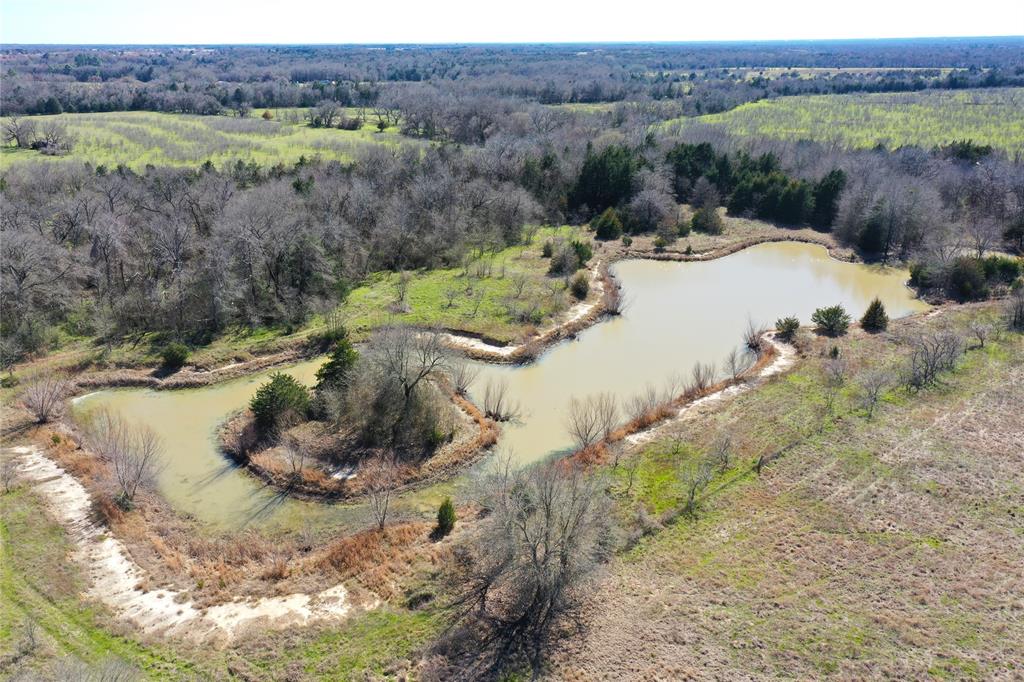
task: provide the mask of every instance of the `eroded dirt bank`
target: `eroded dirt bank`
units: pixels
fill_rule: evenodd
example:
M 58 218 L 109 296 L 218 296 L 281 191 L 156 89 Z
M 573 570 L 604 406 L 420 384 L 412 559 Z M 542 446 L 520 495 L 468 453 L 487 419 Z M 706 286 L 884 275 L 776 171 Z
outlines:
M 274 597 L 232 601 L 204 608 L 196 607 L 186 593 L 172 589 L 144 589 L 148 575 L 131 557 L 123 543 L 111 534 L 109 528 L 93 520 L 92 501 L 86 489 L 71 475 L 45 456 L 35 446 L 20 446 L 6 449 L 3 456 L 13 458 L 17 465 L 19 476 L 43 498 L 49 511 L 65 529 L 76 548 L 74 559 L 82 563 L 89 580 L 86 596 L 108 607 L 117 619 L 134 627 L 143 634 L 178 637 L 201 643 L 225 645 L 252 627 L 280 629 L 317 623 L 337 623 L 345 619 L 353 610 L 373 608 L 376 604 L 356 605 L 343 584 L 337 584 L 317 593 L 295 593 Z

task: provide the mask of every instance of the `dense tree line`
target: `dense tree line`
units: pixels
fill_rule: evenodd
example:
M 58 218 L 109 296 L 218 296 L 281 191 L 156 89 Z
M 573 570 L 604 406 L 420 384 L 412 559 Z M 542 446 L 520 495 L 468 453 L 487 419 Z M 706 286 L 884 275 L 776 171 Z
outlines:
M 612 102 L 644 99 L 676 101 L 686 115 L 723 111 L 744 102 L 780 95 L 1023 85 L 1019 39 L 826 42 L 794 44 L 701 45 L 487 46 L 387 46 L 383 48 L 314 46 L 244 47 L 6 47 L 0 53 L 5 92 L 0 113 L 46 114 L 76 112 L 147 110 L 208 114 L 271 107 L 311 107 L 326 99 L 348 106 L 371 106 L 382 97 L 414 99 L 437 89 L 448 97 L 525 100 L 546 104 Z M 845 67 L 857 70 L 816 72 L 776 71 L 789 68 Z

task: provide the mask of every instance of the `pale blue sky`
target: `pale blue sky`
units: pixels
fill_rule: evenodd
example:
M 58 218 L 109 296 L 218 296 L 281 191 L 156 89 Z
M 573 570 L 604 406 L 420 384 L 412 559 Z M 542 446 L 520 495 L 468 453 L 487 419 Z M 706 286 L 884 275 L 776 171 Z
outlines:
M 0 43 L 318 43 L 662 41 L 1024 35 L 1024 3 L 1019 0 L 866 0 L 831 2 L 827 0 L 520 0 L 500 2 L 481 0 L 300 0 L 294 2 L 251 0 L 0 0 Z

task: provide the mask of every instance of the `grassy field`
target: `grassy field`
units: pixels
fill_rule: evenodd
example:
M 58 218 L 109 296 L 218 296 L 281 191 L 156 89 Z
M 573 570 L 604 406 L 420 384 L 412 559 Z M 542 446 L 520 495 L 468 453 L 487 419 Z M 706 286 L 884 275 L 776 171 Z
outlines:
M 892 388 L 871 421 L 858 404 L 856 382 L 849 378 L 830 416 L 825 408 L 822 362 L 831 340 L 817 342 L 793 371 L 677 427 L 675 437 L 645 447 L 631 487 L 620 469 L 615 484 L 625 518 L 635 519 L 640 507 L 652 518 L 680 503 L 679 467 L 726 432 L 733 436 L 733 461 L 709 484 L 696 520 L 682 517 L 658 527 L 616 563 L 594 597 L 584 636 L 554 657 L 555 677 L 587 680 L 599 675 L 642 678 L 819 678 L 988 679 L 1020 676 L 1024 638 L 1014 604 L 1024 588 L 1024 480 L 1022 476 L 1024 427 L 1016 417 L 1024 408 L 1024 337 L 1004 332 L 999 340 L 969 350 L 960 367 L 934 387 L 914 395 Z M 894 336 L 858 333 L 837 342 L 852 377 L 869 366 L 893 361 L 907 353 Z M 963 325 L 970 315 L 992 316 L 976 308 L 948 310 L 937 318 L 900 321 L 901 334 L 916 335 L 922 326 Z M 759 477 L 750 466 L 760 454 L 783 452 Z
M 667 125 L 690 126 L 704 124 L 721 127 L 733 134 L 748 137 L 765 137 L 792 140 L 806 139 L 856 148 L 869 148 L 879 145 L 892 149 L 904 145 L 917 145 L 928 148 L 961 139 L 968 139 L 1004 150 L 1010 155 L 1024 153 L 1024 88 L 958 91 L 930 91 L 911 93 L 798 96 L 749 103 L 727 112 L 671 122 Z
M 199 116 L 151 112 L 126 112 L 45 116 L 32 117 L 41 125 L 55 119 L 65 126 L 75 141 L 72 153 L 59 157 L 46 156 L 37 152 L 6 145 L 0 148 L 0 172 L 20 162 L 44 160 L 53 163 L 90 163 L 94 166 L 105 165 L 111 168 L 122 164 L 141 171 L 147 164 L 191 167 L 210 161 L 219 167 L 237 160 L 268 166 L 280 163 L 293 164 L 301 157 L 343 161 L 350 160 L 360 145 L 383 143 L 397 144 L 400 138 L 394 131 L 378 132 L 369 121 L 361 130 L 313 129 L 301 123 L 288 122 L 293 118 L 276 109 L 274 120 L 263 121 L 260 109 L 245 119 L 223 116 Z

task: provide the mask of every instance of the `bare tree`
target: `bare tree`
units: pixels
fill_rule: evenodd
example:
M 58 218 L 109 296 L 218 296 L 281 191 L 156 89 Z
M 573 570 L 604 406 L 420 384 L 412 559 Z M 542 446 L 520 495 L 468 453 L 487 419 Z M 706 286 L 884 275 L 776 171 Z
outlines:
M 509 385 L 507 379 L 490 379 L 487 384 L 484 393 L 484 411 L 486 416 L 497 421 L 509 421 L 516 418 L 519 413 L 519 406 L 508 399 Z
M 454 307 L 455 302 L 458 298 L 461 292 L 459 287 L 453 285 L 446 288 L 443 293 L 446 300 L 446 307 L 450 308 Z
M 519 299 L 522 295 L 528 280 L 526 276 L 522 273 L 517 272 L 511 276 L 511 281 L 514 298 Z
M 365 476 L 366 484 L 365 489 L 368 496 L 370 511 L 380 531 L 384 529 L 389 513 L 391 500 L 397 481 L 397 467 L 393 461 L 385 458 L 378 458 L 361 467 L 361 475 Z
M 35 418 L 37 423 L 45 423 L 59 415 L 63 408 L 64 402 L 71 389 L 71 383 L 57 374 L 52 373 L 39 376 L 32 380 L 24 390 L 21 397 L 22 402 Z
M 14 142 L 17 147 L 22 148 L 29 148 L 35 140 L 36 136 L 36 121 L 15 115 L 9 118 L 4 122 L 3 129 L 3 139 L 5 143 Z
M 873 417 L 873 413 L 884 392 L 893 382 L 893 373 L 888 369 L 879 367 L 871 369 L 862 374 L 858 379 L 860 390 L 861 405 L 865 410 L 869 420 Z
M 448 366 L 449 375 L 455 390 L 458 395 L 465 396 L 471 386 L 477 378 L 482 368 L 477 364 L 473 363 L 463 356 L 456 356 L 449 361 Z
M 570 401 L 566 425 L 570 435 L 573 439 L 577 449 L 582 450 L 591 446 L 599 439 L 602 427 L 600 414 L 594 401 L 589 398 L 581 400 L 573 397 Z
M 591 397 L 597 417 L 601 438 L 607 440 L 618 423 L 619 414 L 619 410 L 616 397 L 613 393 L 607 392 Z
M 559 462 L 524 468 L 515 467 L 504 458 L 478 484 L 479 505 L 492 512 L 478 525 L 452 580 L 461 587 L 454 604 L 457 619 L 467 623 L 467 633 L 482 640 L 480 655 L 494 662 L 518 653 L 526 654 L 536 667 L 552 627 L 579 608 L 584 591 L 599 565 L 609 556 L 609 502 L 602 477 Z
M 698 393 L 702 393 L 710 386 L 714 379 L 716 373 L 716 369 L 714 363 L 702 363 L 698 362 L 693 366 L 691 375 L 692 379 L 691 385 Z
M 1005 308 L 1007 325 L 1011 330 L 1018 331 L 1024 331 L 1024 288 L 1018 288 L 1010 297 L 1006 304 Z
M 941 372 L 953 369 L 964 352 L 964 340 L 957 334 L 947 329 L 914 338 L 911 342 L 911 351 L 902 372 L 902 383 L 907 390 L 915 392 L 934 384 Z
M 826 414 L 832 415 L 834 410 L 834 404 L 839 392 L 845 383 L 847 371 L 846 362 L 840 358 L 835 358 L 827 361 L 824 366 L 823 370 L 825 389 L 825 406 Z
M 152 484 L 163 466 L 163 445 L 156 433 L 146 425 L 128 423 L 119 415 L 107 409 L 93 415 L 86 429 L 86 440 L 95 453 L 110 462 L 119 491 L 117 501 L 124 509 L 131 509 L 139 489 Z
M 381 329 L 374 338 L 368 354 L 371 360 L 378 368 L 384 381 L 393 382 L 397 385 L 401 402 L 391 432 L 391 441 L 393 445 L 398 443 L 401 429 L 409 415 L 410 408 L 423 381 L 434 372 L 445 368 L 449 355 L 440 332 L 436 330 L 422 332 L 406 327 L 387 326 Z
M 715 463 L 719 471 L 724 473 L 729 468 L 732 449 L 732 438 L 730 434 L 724 433 L 715 440 L 710 451 L 710 460 Z
M 289 465 L 291 477 L 295 480 L 299 478 L 304 467 L 308 452 L 308 448 L 296 439 L 288 437 L 282 447 L 283 447 L 285 458 Z
M 968 328 L 978 341 L 978 348 L 984 348 L 986 342 L 991 335 L 993 328 L 992 324 L 977 318 L 973 318 L 968 324 Z
M 748 317 L 747 325 L 743 335 L 743 339 L 744 343 L 749 350 L 760 356 L 764 349 L 764 342 L 763 335 L 766 330 L 764 326 L 756 324 L 753 319 Z
M 657 390 L 654 386 L 648 385 L 645 389 L 631 397 L 626 406 L 626 411 L 630 419 L 639 421 L 658 406 L 659 400 Z
M 735 347 L 726 357 L 725 365 L 734 381 L 738 381 L 743 372 L 750 367 L 750 355 Z
M 684 500 L 683 512 L 691 517 L 696 514 L 698 506 L 698 498 L 712 480 L 714 468 L 712 462 L 704 457 L 685 457 L 680 460 L 678 478 Z

